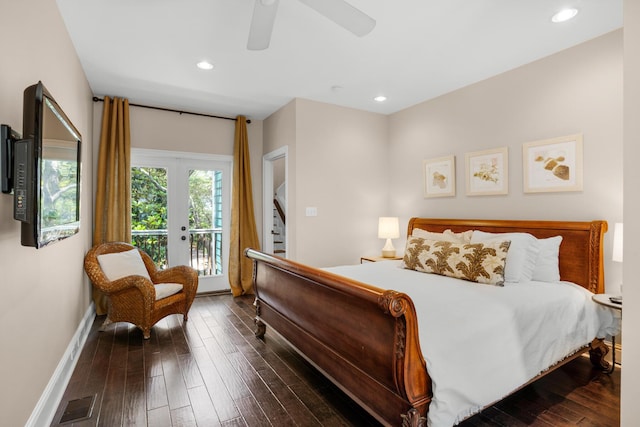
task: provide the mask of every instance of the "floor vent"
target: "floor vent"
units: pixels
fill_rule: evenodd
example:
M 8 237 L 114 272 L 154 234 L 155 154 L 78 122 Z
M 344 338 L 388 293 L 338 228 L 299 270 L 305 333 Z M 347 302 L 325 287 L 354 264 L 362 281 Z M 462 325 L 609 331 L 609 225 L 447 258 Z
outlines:
M 94 395 L 69 401 L 67 404 L 59 423 L 63 424 L 75 422 L 82 420 L 89 419 L 91 416 L 96 396 Z

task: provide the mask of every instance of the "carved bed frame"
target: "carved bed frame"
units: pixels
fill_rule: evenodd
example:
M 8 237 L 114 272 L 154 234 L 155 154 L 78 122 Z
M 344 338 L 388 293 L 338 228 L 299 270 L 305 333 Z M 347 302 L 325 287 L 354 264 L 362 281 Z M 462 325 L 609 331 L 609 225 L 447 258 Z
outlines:
M 249 249 L 245 253 L 254 262 L 254 288 L 256 295 L 256 337 L 263 338 L 268 325 L 286 340 L 305 358 L 354 400 L 385 425 L 426 426 L 426 416 L 432 395 L 431 383 L 418 338 L 418 326 L 413 301 L 405 294 L 368 285 L 319 269 Z M 472 229 L 490 232 L 527 232 L 539 238 L 563 235 L 560 251 L 560 279 L 578 284 L 595 293 L 604 292 L 603 237 L 608 225 L 605 221 L 578 222 L 499 220 L 469 220 L 412 218 L 408 225 L 408 236 L 415 227 L 439 233 L 447 229 L 459 232 Z M 563 364 L 589 350 L 593 364 L 604 369 L 609 366 L 603 359 L 609 348 L 597 339 L 579 352 L 566 358 Z

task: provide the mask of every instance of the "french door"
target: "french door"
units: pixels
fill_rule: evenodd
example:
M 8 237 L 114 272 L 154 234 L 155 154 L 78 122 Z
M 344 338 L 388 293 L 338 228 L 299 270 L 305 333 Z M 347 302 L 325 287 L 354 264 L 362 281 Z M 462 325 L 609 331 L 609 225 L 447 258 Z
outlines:
M 229 289 L 227 270 L 229 246 L 231 173 L 232 157 L 153 150 L 132 149 L 131 164 L 132 220 L 132 243 L 148 253 L 160 268 L 178 265 L 190 265 L 198 271 L 199 277 L 198 293 L 217 291 Z

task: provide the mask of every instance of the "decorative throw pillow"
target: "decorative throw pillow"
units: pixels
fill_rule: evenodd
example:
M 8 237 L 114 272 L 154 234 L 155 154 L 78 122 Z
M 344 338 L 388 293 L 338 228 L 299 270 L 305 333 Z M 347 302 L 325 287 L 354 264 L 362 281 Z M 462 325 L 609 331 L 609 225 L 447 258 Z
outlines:
M 446 236 L 454 237 L 455 238 L 459 241 L 465 243 L 470 243 L 472 238 L 473 230 L 468 230 L 463 232 L 457 233 L 454 232 L 450 229 L 446 229 L 443 234 Z
M 469 230 L 461 233 L 454 233 L 452 230 L 448 229 L 441 233 L 437 232 L 432 232 L 427 230 L 419 229 L 414 229 L 412 232 L 412 237 L 417 237 L 432 240 L 449 241 L 459 243 L 470 243 L 473 231 Z
M 415 228 L 412 232 L 411 237 L 416 237 L 425 239 L 436 240 L 445 240 L 444 237 L 444 233 L 438 232 L 433 232 L 426 230 Z
M 562 235 L 544 239 L 538 239 L 539 246 L 540 250 L 538 255 L 533 273 L 532 279 L 537 281 L 550 282 L 555 282 L 560 281 L 559 264 L 559 248 L 562 241 Z
M 114 281 L 123 277 L 134 275 L 140 275 L 150 280 L 150 277 L 138 250 L 135 248 L 128 251 L 98 255 L 98 261 L 102 270 L 109 281 Z
M 505 273 L 505 282 L 526 282 L 532 279 L 535 266 L 539 251 L 539 245 L 538 241 L 533 235 L 526 233 L 491 233 L 474 230 L 470 243 L 484 243 L 492 241 L 499 241 L 510 240 L 511 242 L 506 262 Z
M 483 243 L 459 243 L 433 240 L 411 237 L 407 243 L 403 263 L 404 268 L 410 269 L 422 272 L 437 274 L 485 284 L 502 285 L 504 281 L 505 262 L 511 241 L 494 241 Z

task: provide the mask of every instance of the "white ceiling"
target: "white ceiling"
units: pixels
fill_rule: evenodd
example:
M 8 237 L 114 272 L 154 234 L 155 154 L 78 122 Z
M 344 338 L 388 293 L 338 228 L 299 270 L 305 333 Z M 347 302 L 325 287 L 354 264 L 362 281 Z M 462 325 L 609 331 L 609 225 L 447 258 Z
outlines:
M 622 26 L 622 0 L 347 0 L 354 6 L 378 21 L 373 31 L 360 39 L 296 0 L 281 0 L 269 49 L 249 52 L 246 47 L 254 0 L 56 0 L 94 94 L 126 97 L 134 103 L 233 117 L 240 114 L 255 119 L 264 119 L 294 98 L 303 98 L 370 111 L 389 114 L 562 50 L 611 31 Z M 550 20 L 551 14 L 566 6 L 578 7 L 579 13 L 572 21 L 554 25 Z M 212 71 L 199 70 L 195 65 L 204 58 L 216 66 Z M 387 95 L 387 102 L 378 103 L 372 99 L 379 94 Z

